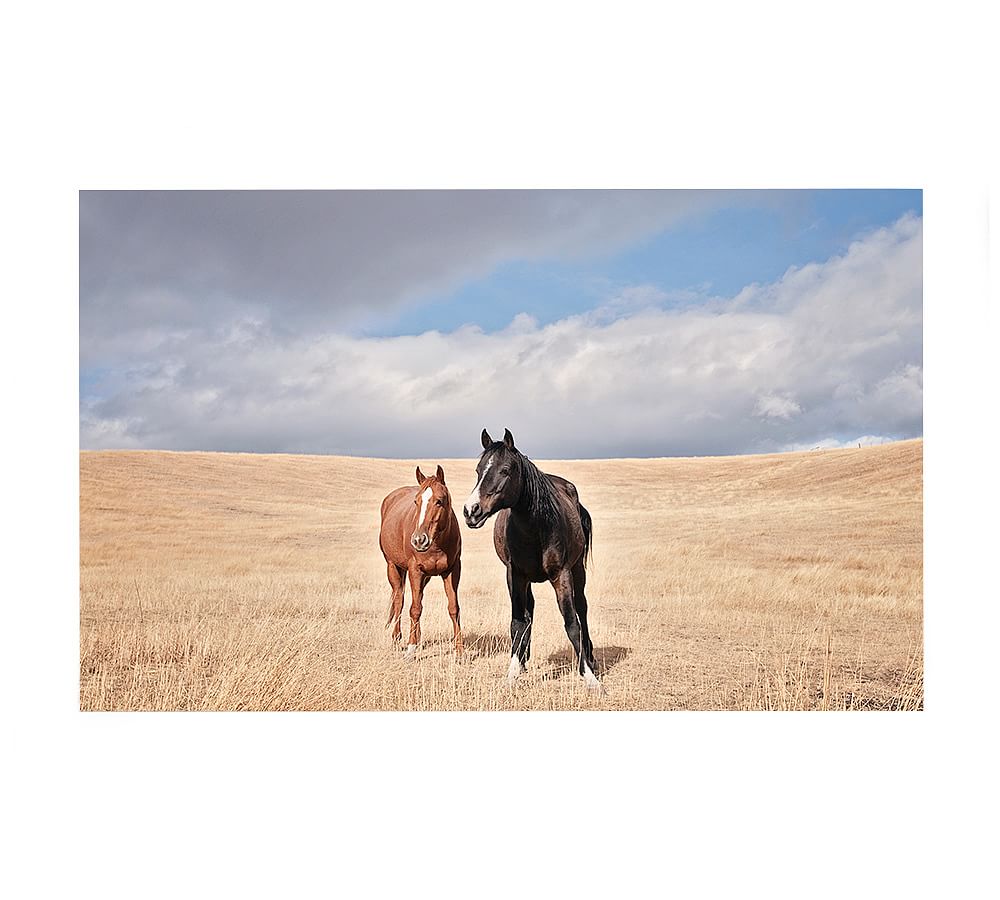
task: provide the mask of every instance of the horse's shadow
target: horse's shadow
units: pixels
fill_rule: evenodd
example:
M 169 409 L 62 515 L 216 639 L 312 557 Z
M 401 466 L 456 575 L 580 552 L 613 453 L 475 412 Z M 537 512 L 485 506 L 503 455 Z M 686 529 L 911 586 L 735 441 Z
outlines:
M 510 654 L 510 635 L 501 635 L 490 633 L 483 633 L 463 629 L 464 652 L 468 658 L 491 657 Z M 454 640 L 451 636 L 427 643 L 427 647 L 440 647 L 446 651 L 454 646 Z
M 467 658 L 510 656 L 510 635 L 485 632 L 463 631 L 464 649 Z M 568 648 L 550 654 L 547 658 L 548 667 L 541 670 L 541 678 L 545 680 L 571 674 L 576 674 L 576 657 L 573 649 Z M 596 669 L 595 674 L 601 678 L 629 655 L 631 649 L 619 646 L 594 647 Z M 454 645 L 451 636 L 428 643 L 428 647 L 439 648 L 445 653 Z
M 549 667 L 542 672 L 541 677 L 544 680 L 577 673 L 577 661 L 575 653 L 572 649 L 568 648 L 550 654 L 547 658 Z M 594 647 L 594 657 L 596 665 L 595 675 L 602 678 L 615 666 L 627 657 L 630 652 L 629 648 L 618 646 Z
M 480 633 L 473 631 L 463 633 L 466 650 L 470 651 L 480 657 L 491 657 L 510 654 L 510 636 L 492 633 Z

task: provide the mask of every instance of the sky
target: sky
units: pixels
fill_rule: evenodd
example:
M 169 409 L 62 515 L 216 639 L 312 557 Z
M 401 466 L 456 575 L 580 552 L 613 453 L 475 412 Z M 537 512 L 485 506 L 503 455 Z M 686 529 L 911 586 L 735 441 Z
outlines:
M 312 453 L 427 459 L 477 455 L 483 427 L 496 434 L 510 427 L 520 448 L 536 459 L 739 454 L 876 443 L 922 435 L 922 194 L 906 190 L 658 191 L 576 191 L 86 191 L 80 193 L 80 441 L 82 449 L 126 448 Z

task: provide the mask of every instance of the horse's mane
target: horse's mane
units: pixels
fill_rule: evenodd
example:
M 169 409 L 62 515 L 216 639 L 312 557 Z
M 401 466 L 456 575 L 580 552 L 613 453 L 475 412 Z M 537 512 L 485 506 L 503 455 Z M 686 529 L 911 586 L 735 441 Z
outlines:
M 553 485 L 546 475 L 524 454 L 516 451 L 521 460 L 522 478 L 522 499 L 526 500 L 529 512 L 539 523 L 547 528 L 555 527 L 559 521 L 558 503 Z

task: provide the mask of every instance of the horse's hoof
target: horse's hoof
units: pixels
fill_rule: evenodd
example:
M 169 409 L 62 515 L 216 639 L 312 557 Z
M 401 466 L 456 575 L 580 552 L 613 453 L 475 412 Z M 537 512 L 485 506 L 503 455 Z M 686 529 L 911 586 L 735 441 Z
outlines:
M 512 657 L 507 676 L 508 685 L 513 686 L 517 679 L 525 670 L 523 666 L 516 657 Z

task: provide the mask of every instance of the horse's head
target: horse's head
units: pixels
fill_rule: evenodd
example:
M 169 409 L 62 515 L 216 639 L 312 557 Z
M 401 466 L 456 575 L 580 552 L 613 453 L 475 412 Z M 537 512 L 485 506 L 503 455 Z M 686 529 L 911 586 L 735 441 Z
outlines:
M 480 528 L 491 515 L 517 503 L 521 496 L 523 484 L 522 477 L 521 456 L 514 444 L 514 440 L 509 430 L 505 429 L 503 441 L 495 442 L 484 428 L 481 437 L 484 451 L 477 464 L 477 482 L 464 507 L 464 515 L 467 525 L 472 528 Z
M 410 539 L 411 546 L 420 553 L 428 550 L 440 532 L 446 529 L 450 521 L 452 510 L 450 493 L 445 484 L 445 478 L 443 468 L 439 464 L 435 476 L 425 477 L 418 466 L 416 470 L 417 483 L 420 489 L 416 494 L 414 502 L 419 511 L 416 527 Z

